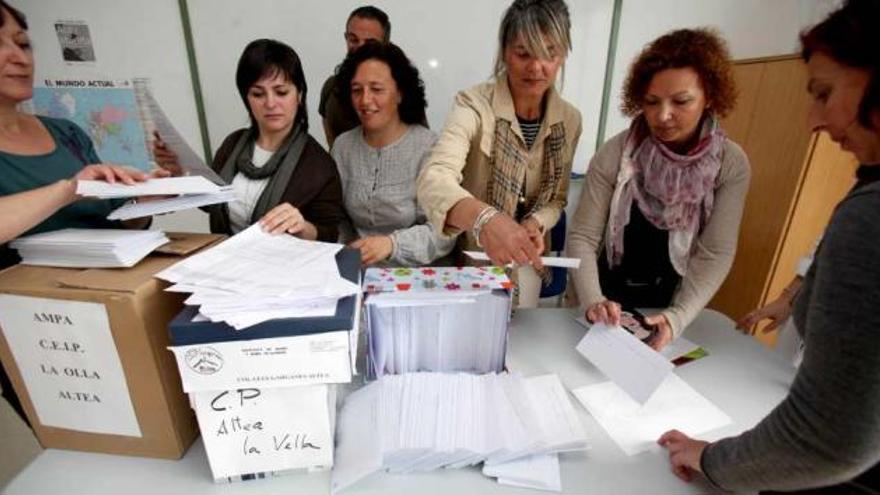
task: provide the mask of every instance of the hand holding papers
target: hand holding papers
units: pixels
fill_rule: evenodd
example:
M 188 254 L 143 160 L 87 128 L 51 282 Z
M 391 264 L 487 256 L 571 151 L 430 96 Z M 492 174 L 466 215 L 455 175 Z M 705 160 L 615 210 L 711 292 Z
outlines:
M 217 193 L 222 188 L 201 176 L 191 176 L 189 177 L 173 177 L 155 178 L 142 182 L 129 185 L 121 183 L 111 183 L 103 181 L 89 180 L 81 180 L 77 182 L 77 195 L 102 199 L 121 198 L 156 195 L 198 194 Z
M 62 230 L 42 233 L 20 238 L 11 242 L 10 247 L 18 250 L 24 264 L 48 266 L 90 268 L 132 267 L 155 249 L 170 241 L 162 231 L 146 231 L 115 229 L 64 229 Z
M 619 326 L 612 327 L 601 323 L 596 323 L 591 326 L 576 348 L 585 357 L 628 394 L 639 403 L 645 403 L 675 366 L 661 355 L 640 341 L 634 336 Z
M 124 220 L 226 202 L 234 200 L 234 192 L 231 186 L 220 186 L 201 176 L 154 178 L 141 183 L 130 185 L 117 183 L 111 184 L 103 181 L 81 180 L 77 182 L 77 195 L 102 199 L 126 198 L 148 196 L 180 195 L 175 197 L 140 203 L 125 205 L 111 212 L 108 218 L 114 220 Z
M 338 492 L 372 473 L 383 469 L 395 473 L 427 471 L 443 468 L 458 468 L 485 462 L 488 475 L 508 479 L 512 483 L 529 484 L 528 479 L 511 475 L 511 467 L 503 463 L 531 457 L 543 465 L 541 456 L 588 448 L 585 432 L 558 377 L 551 375 L 529 378 L 504 374 L 469 375 L 465 374 L 414 373 L 403 375 L 388 375 L 351 394 L 340 412 L 336 455 L 331 480 L 331 492 Z M 551 462 L 538 477 L 552 487 L 554 478 L 558 481 L 558 465 Z

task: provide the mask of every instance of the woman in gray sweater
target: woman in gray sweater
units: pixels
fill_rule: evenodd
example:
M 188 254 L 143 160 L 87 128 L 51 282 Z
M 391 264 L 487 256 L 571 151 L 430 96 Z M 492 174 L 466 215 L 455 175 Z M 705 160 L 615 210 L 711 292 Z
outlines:
M 617 325 L 620 321 L 621 308 L 663 308 L 661 312 L 645 320 L 657 330 L 649 344 L 659 351 L 683 331 L 717 291 L 732 264 L 750 174 L 748 161 L 742 149 L 725 135 L 718 122 L 735 104 L 736 90 L 726 44 L 717 34 L 705 29 L 681 29 L 666 34 L 650 43 L 632 64 L 624 89 L 622 109 L 633 118 L 630 128 L 607 141 L 591 159 L 578 208 L 573 217 L 567 247 L 570 256 L 582 259 L 580 269 L 570 273 L 587 320 Z
M 425 112 L 426 103 L 424 86 L 417 71 L 400 48 L 390 43 L 369 42 L 347 56 L 336 76 L 338 94 L 351 96 L 342 100 L 358 115 L 361 125 L 340 135 L 335 141 L 331 153 L 338 166 L 343 186 L 343 201 L 350 223 L 341 228 L 342 240 L 360 251 L 365 266 L 382 262 L 398 266 L 419 266 L 429 264 L 448 253 L 455 243 L 440 237 L 416 202 L 416 182 L 424 157 L 436 140 L 436 135 L 427 128 Z
M 876 493 L 880 488 L 880 326 L 880 148 L 880 51 L 880 0 L 849 0 L 843 7 L 802 35 L 802 53 L 809 75 L 808 89 L 814 100 L 809 117 L 811 127 L 824 132 L 859 159 L 858 183 L 837 207 L 794 304 L 793 319 L 798 332 L 805 342 L 804 358 L 787 397 L 755 427 L 739 436 L 708 443 L 692 439 L 674 429 L 658 439 L 669 451 L 673 472 L 686 481 L 700 471 L 713 483 L 730 491 L 810 489 L 809 493 Z

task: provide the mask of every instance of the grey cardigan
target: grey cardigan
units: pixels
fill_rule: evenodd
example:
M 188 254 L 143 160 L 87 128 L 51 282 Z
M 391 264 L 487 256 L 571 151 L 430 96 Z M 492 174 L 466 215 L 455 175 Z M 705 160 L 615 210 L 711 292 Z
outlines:
M 711 481 L 728 490 L 790 490 L 830 485 L 850 480 L 880 462 L 880 182 L 873 182 L 850 193 L 839 205 L 832 218 L 796 301 L 793 314 L 795 324 L 806 345 L 804 358 L 787 397 L 754 428 L 736 437 L 721 440 L 708 446 L 701 457 L 703 470 Z

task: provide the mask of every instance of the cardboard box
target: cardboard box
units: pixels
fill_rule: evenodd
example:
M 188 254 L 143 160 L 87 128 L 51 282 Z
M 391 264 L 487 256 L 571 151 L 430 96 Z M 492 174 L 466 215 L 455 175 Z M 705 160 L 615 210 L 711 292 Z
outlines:
M 198 435 L 196 422 L 181 384 L 173 356 L 166 349 L 169 344 L 167 325 L 183 306 L 184 295 L 164 291 L 168 284 L 153 277 L 155 273 L 202 249 L 220 241 L 224 236 L 204 234 L 168 234 L 172 242 L 129 269 L 70 269 L 17 265 L 0 273 L 0 356 L 40 443 L 45 447 L 173 459 L 180 458 Z

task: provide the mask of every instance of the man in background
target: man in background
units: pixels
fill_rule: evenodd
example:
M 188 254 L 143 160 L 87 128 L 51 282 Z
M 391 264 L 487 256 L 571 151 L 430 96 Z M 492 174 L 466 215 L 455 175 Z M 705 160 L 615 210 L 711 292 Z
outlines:
M 390 39 L 391 26 L 387 14 L 374 6 L 362 6 L 352 11 L 347 20 L 344 35 L 347 49 L 347 53 L 351 53 L 368 41 L 378 41 L 387 43 Z M 329 149 L 337 136 L 359 125 L 360 122 L 356 114 L 351 111 L 348 106 L 343 106 L 335 90 L 335 75 L 331 75 L 322 86 L 318 111 L 321 116 Z

